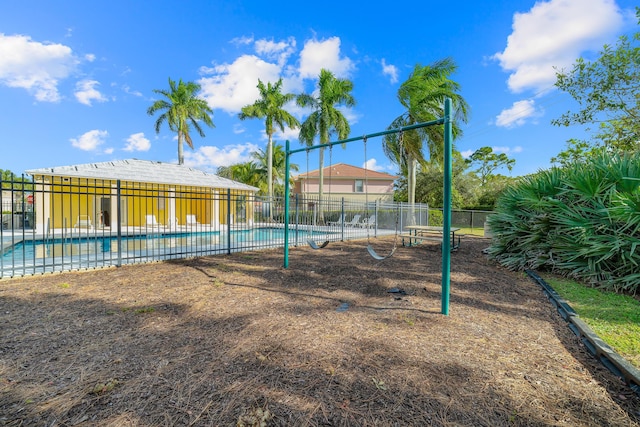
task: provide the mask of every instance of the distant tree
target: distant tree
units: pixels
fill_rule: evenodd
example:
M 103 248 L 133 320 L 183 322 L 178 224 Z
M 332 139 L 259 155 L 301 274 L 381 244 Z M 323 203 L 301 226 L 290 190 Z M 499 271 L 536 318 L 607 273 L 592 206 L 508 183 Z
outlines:
M 0 169 L 0 178 L 2 182 L 2 188 L 7 189 L 13 188 L 22 191 L 33 191 L 33 186 L 28 178 L 24 178 L 16 174 L 9 170 Z
M 443 207 L 443 198 L 444 172 L 443 165 L 434 161 L 428 161 L 418 165 L 418 171 L 416 175 L 416 203 L 425 203 L 432 207 L 439 208 Z M 452 173 L 454 179 L 452 181 L 452 207 L 457 208 L 475 207 L 477 203 L 478 183 L 478 179 L 475 174 L 467 172 L 468 164 L 457 150 L 453 150 Z M 397 181 L 395 199 L 397 201 L 402 201 L 407 199 L 407 180 L 405 176 L 401 176 Z
M 584 162 L 598 154 L 604 148 L 598 145 L 595 146 L 586 141 L 571 139 L 567 142 L 565 150 L 561 151 L 557 156 L 551 158 L 551 163 L 561 166 L 568 166 L 574 163 Z
M 284 184 L 286 155 L 284 147 L 279 144 L 274 144 L 272 154 L 272 175 L 274 184 L 272 190 L 273 194 L 280 196 L 284 195 Z M 268 174 L 268 156 L 262 149 L 252 153 L 252 156 L 266 181 Z M 299 166 L 294 163 L 290 163 L 290 171 L 294 172 L 299 170 Z M 292 178 L 290 175 L 290 181 Z
M 485 186 L 488 180 L 493 174 L 494 171 L 502 167 L 506 167 L 510 172 L 515 164 L 515 159 L 511 159 L 504 153 L 499 153 L 501 154 L 494 153 L 492 147 L 481 147 L 472 154 L 468 160 L 469 164 L 478 168 L 474 171 L 479 175 L 481 186 Z
M 12 172 L 13 171 L 0 169 L 0 178 L 2 181 L 2 188 L 11 188 L 11 182 L 12 182 L 18 177 Z
M 259 150 L 251 154 L 253 160 L 246 162 L 225 166 L 218 167 L 216 174 L 222 177 L 241 182 L 259 188 L 259 195 L 268 195 L 267 155 L 263 150 Z M 285 173 L 285 162 L 286 154 L 282 145 L 278 144 L 274 144 L 273 149 L 273 157 L 274 195 L 284 195 L 284 188 L 283 181 Z M 290 163 L 290 171 L 298 171 L 298 165 L 294 163 Z
M 315 137 L 319 137 L 319 144 L 325 144 L 330 142 L 331 135 L 335 134 L 339 140 L 346 139 L 350 132 L 350 126 L 347 119 L 337 107 L 339 105 L 350 107 L 355 106 L 356 102 L 352 94 L 353 84 L 350 80 L 336 78 L 329 70 L 322 69 L 319 75 L 317 97 L 303 93 L 297 97 L 297 105 L 313 109 L 311 113 L 301 125 L 299 138 L 300 142 L 309 146 L 313 146 Z M 323 195 L 324 181 L 324 148 L 319 148 L 319 195 L 321 200 Z M 320 205 L 319 210 L 319 218 L 323 221 L 322 209 Z
M 489 177 L 484 185 L 480 187 L 475 206 L 472 208 L 484 210 L 493 210 L 499 198 L 509 186 L 517 182 L 518 178 L 509 177 L 497 174 Z
M 239 163 L 227 166 L 219 167 L 216 172 L 216 175 L 259 188 L 261 194 L 265 194 L 267 190 L 266 176 L 264 172 L 255 162 L 249 161 L 250 162 Z
M 273 85 L 269 82 L 265 85 L 260 79 L 257 86 L 260 93 L 260 98 L 250 105 L 243 107 L 239 116 L 240 120 L 259 118 L 265 120 L 265 131 L 268 137 L 267 152 L 267 174 L 268 194 L 269 198 L 273 198 L 273 181 L 275 178 L 273 171 L 273 148 L 272 137 L 278 127 L 284 133 L 285 126 L 292 129 L 297 128 L 301 125 L 298 120 L 283 108 L 289 102 L 295 99 L 295 94 L 281 94 L 282 78 L 277 83 Z
M 453 103 L 454 115 L 452 123 L 454 138 L 461 135 L 460 122 L 466 122 L 469 108 L 463 97 L 458 92 L 461 86 L 449 78 L 458 68 L 452 59 L 447 58 L 426 66 L 416 65 L 407 80 L 400 86 L 397 97 L 405 111 L 392 122 L 387 129 L 395 129 L 419 123 L 440 119 L 444 114 L 444 103 L 446 98 L 451 98 Z M 426 162 L 423 152 L 425 144 L 429 152 L 429 157 L 433 162 L 442 163 L 444 150 L 444 135 L 443 126 L 431 126 L 405 132 L 389 134 L 383 138 L 383 149 L 388 158 L 400 166 L 401 173 L 406 171 L 408 188 L 407 197 L 410 204 L 416 202 L 416 176 L 418 164 Z
M 213 112 L 205 100 L 196 97 L 197 93 L 201 88 L 199 84 L 192 82 L 183 82 L 181 78 L 178 83 L 169 78 L 169 90 L 159 89 L 154 89 L 153 92 L 162 95 L 167 99 L 156 100 L 147 110 L 148 115 L 153 115 L 158 111 L 162 112 L 155 123 L 155 130 L 158 135 L 163 123 L 166 121 L 171 131 L 177 132 L 178 140 L 178 164 L 184 164 L 183 141 L 192 149 L 194 148 L 190 133 L 190 127 L 194 127 L 201 137 L 205 136 L 199 121 L 211 127 L 215 127 L 211 117 Z
M 594 135 L 595 145 L 602 146 L 611 151 L 631 151 L 640 148 L 640 75 L 640 32 L 636 32 L 631 39 L 621 35 L 615 47 L 605 45 L 596 60 L 590 62 L 580 57 L 569 72 L 562 70 L 557 73 L 556 87 L 572 96 L 580 106 L 579 112 L 569 111 L 551 122 L 559 126 L 568 126 L 576 124 L 587 125 L 598 125 Z M 640 21 L 640 8 L 636 8 L 636 15 Z

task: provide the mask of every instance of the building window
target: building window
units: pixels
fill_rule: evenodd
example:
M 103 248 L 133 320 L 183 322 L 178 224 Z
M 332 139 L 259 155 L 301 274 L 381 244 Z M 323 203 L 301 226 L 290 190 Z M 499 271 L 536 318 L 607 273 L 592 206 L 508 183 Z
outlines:
M 355 180 L 355 192 L 358 193 L 363 193 L 364 191 L 364 185 L 363 180 Z

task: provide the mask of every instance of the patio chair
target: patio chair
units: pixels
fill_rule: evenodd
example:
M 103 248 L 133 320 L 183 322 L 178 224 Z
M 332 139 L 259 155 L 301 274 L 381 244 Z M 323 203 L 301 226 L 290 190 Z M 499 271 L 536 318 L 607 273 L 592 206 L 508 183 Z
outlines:
M 332 221 L 328 222 L 329 225 L 338 226 L 343 226 L 341 225 L 345 224 L 345 214 L 342 214 L 338 221 Z
M 358 226 L 361 216 L 360 214 L 355 214 L 351 220 L 345 223 L 345 226 L 354 227 Z
M 372 215 L 360 223 L 359 222 L 359 226 L 363 228 L 375 227 L 376 221 L 376 215 Z
M 197 219 L 196 215 L 195 215 L 189 214 L 191 215 L 186 215 L 186 225 L 189 226 L 197 226 L 201 225 L 197 220 Z
M 162 225 L 156 221 L 156 219 L 155 215 L 151 214 L 152 215 L 146 215 L 146 226 L 149 227 L 161 227 Z
M 91 217 L 88 215 L 79 215 L 75 224 L 74 223 L 74 228 L 94 229 L 93 228 Z

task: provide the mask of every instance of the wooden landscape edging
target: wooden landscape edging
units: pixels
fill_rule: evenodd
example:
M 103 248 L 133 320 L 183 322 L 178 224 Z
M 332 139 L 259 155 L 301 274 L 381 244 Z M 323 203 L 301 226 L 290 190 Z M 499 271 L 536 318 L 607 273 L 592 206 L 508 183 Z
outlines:
M 530 270 L 524 270 L 534 281 L 540 285 L 547 296 L 557 309 L 561 317 L 567 322 L 569 327 L 585 346 L 590 353 L 615 375 L 623 379 L 628 386 L 640 397 L 640 371 L 617 353 L 607 344 L 587 325 L 558 293 L 536 273 Z

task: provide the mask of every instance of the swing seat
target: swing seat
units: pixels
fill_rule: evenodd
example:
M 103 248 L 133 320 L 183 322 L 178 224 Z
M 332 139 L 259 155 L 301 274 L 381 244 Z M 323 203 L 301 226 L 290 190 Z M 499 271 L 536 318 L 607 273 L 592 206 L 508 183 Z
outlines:
M 383 260 L 393 256 L 397 248 L 398 247 L 393 248 L 390 253 L 385 256 L 378 255 L 375 251 L 371 244 L 367 245 L 367 250 L 372 257 L 377 260 Z
M 312 239 L 308 239 L 307 242 L 312 249 L 321 249 L 325 247 L 329 244 L 329 242 L 328 240 L 319 245 L 313 240 Z

